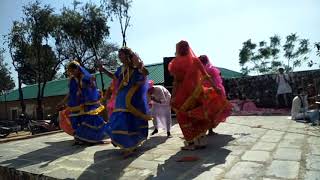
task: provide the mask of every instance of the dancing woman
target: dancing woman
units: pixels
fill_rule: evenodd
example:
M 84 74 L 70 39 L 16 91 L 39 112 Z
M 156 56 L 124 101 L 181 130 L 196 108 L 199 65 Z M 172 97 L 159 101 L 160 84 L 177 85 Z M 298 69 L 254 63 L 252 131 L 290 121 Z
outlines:
M 147 139 L 148 133 L 148 120 L 152 120 L 152 117 L 148 115 L 149 111 L 147 100 L 147 95 L 148 85 L 147 78 L 142 66 L 138 68 L 134 66 L 134 62 L 135 54 L 128 48 L 123 48 L 119 50 L 119 58 L 123 65 L 117 69 L 114 75 L 114 79 L 116 79 L 117 88 L 115 102 L 115 106 L 112 114 L 111 114 L 109 122 L 107 124 L 107 132 L 111 139 L 114 146 L 120 147 L 124 153 L 124 157 L 126 157 L 133 153 L 136 148 L 144 141 Z
M 199 59 L 195 55 L 189 46 L 188 42 L 184 41 L 180 41 L 176 46 L 176 57 L 170 63 L 168 68 L 170 73 L 173 75 L 174 79 L 172 96 L 172 107 L 177 115 L 177 119 L 185 139 L 185 146 L 181 148 L 184 150 L 193 150 L 199 148 L 204 148 L 206 145 L 205 135 L 207 130 L 212 127 L 215 122 L 216 117 L 230 109 L 230 105 L 223 96 L 218 88 L 213 83 L 211 78 L 207 73 Z M 204 81 L 211 81 L 212 86 L 207 87 Z
M 199 58 L 209 76 L 212 78 L 212 81 L 217 88 L 221 91 L 221 96 L 222 94 L 225 98 L 226 97 L 225 90 L 221 76 L 221 72 L 220 71 L 217 67 L 213 66 L 209 59 L 206 55 L 200 55 Z M 225 110 L 226 114 L 220 114 L 215 121 L 215 122 L 216 123 L 212 124 L 212 128 L 210 128 L 208 132 L 209 132 L 208 135 L 212 135 L 217 134 L 213 132 L 213 128 L 215 128 L 220 122 L 224 122 L 226 119 L 226 117 L 230 115 L 230 112 Z M 205 86 L 210 87 L 211 85 L 210 81 L 205 81 Z
M 67 67 L 68 73 L 70 77 L 69 84 L 69 93 L 65 98 L 58 106 L 63 106 L 67 101 L 67 106 L 66 110 L 62 111 L 60 114 L 61 121 L 60 124 L 63 130 L 67 133 L 75 137 L 75 144 L 91 144 L 102 143 L 104 138 L 106 137 L 106 125 L 103 119 L 100 114 L 104 109 L 99 100 L 99 93 L 97 89 L 95 78 L 84 68 L 76 61 L 72 61 Z

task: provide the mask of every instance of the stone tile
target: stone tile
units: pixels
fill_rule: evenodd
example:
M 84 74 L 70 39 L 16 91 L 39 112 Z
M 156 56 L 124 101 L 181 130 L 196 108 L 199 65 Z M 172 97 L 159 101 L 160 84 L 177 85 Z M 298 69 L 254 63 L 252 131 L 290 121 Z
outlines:
M 304 180 L 320 180 L 320 171 L 306 171 L 306 173 L 304 177 Z
M 154 154 L 165 155 L 173 155 L 177 153 L 178 151 L 175 150 L 171 150 L 162 148 L 160 149 L 161 148 L 157 148 L 152 150 L 148 153 Z
M 198 177 L 192 178 L 195 180 L 208 180 L 219 179 L 223 174 L 224 172 L 225 171 L 219 168 L 212 168 L 208 171 L 206 171 L 197 176 Z M 185 179 L 187 179 L 186 177 Z
M 247 151 L 241 158 L 241 160 L 248 161 L 267 162 L 270 158 L 270 152 L 264 151 Z
M 293 161 L 286 161 L 274 160 L 268 168 L 267 172 L 266 173 L 267 176 L 274 176 L 280 178 L 298 179 L 299 167 L 299 162 Z
M 279 144 L 278 147 L 283 148 L 302 148 L 304 146 L 305 142 L 305 140 L 301 139 L 296 140 L 292 139 L 286 139 L 282 140 Z
M 310 146 L 311 154 L 316 155 L 320 155 L 320 145 L 312 145 Z
M 258 163 L 252 162 L 237 162 L 227 174 L 226 172 L 225 178 L 234 179 L 242 179 L 240 178 L 249 179 L 256 179 L 262 175 L 262 173 L 263 165 Z
M 307 125 L 309 124 L 303 123 L 293 123 L 295 124 L 291 124 L 290 128 L 296 128 L 303 129 L 309 126 Z
M 164 155 L 155 154 L 147 153 L 145 154 L 143 154 L 139 156 L 139 159 L 145 160 L 149 161 L 154 160 Z M 167 156 L 165 157 L 169 157 L 171 156 Z
M 278 148 L 275 153 L 274 155 L 274 159 L 286 160 L 299 161 L 301 160 L 301 155 L 302 153 L 300 149 L 284 148 Z
M 64 160 L 52 163 L 53 164 L 57 166 L 59 166 L 63 168 L 69 169 L 80 170 L 78 171 L 84 170 L 89 167 L 89 166 L 93 164 L 92 162 L 87 161 L 80 159 L 64 159 Z
M 309 170 L 319 170 L 320 172 L 320 156 L 314 155 L 307 155 L 306 164 L 306 168 Z
M 282 138 L 282 134 L 281 136 L 265 135 L 261 137 L 260 141 L 265 142 L 271 142 L 275 143 L 279 142 Z
M 10 159 L 12 160 L 8 160 L 6 161 L 0 162 L 0 166 L 3 166 L 11 168 L 19 168 L 34 164 L 38 163 L 33 161 L 21 159 Z
M 160 163 L 156 161 L 148 161 L 140 159 L 137 159 L 133 161 L 128 167 L 134 168 L 145 169 L 150 169 L 152 170 L 157 169 L 157 168 Z
M 291 133 L 287 133 L 284 137 L 284 139 L 291 139 L 295 140 L 299 139 L 302 140 L 300 139 L 305 139 L 306 136 L 302 134 Z
M 167 160 L 171 157 L 173 156 L 170 155 L 161 155 L 161 156 L 153 160 L 163 162 Z
M 226 146 L 222 148 L 232 151 L 229 153 L 232 155 L 240 155 L 244 153 L 246 151 L 247 147 L 245 146 L 235 146 L 229 145 L 231 146 Z
M 320 145 L 320 138 L 319 137 L 315 137 L 313 136 L 308 138 L 308 142 L 309 144 L 313 144 Z
M 242 146 L 250 146 L 255 143 L 255 142 L 259 139 L 248 136 L 243 136 L 239 138 L 238 138 L 230 144 Z
M 309 131 L 305 128 L 293 128 L 291 127 L 287 129 L 287 132 L 300 134 L 304 134 L 308 132 Z
M 95 175 L 97 174 L 87 171 L 83 171 L 75 170 L 68 168 L 56 168 L 49 172 L 43 174 L 46 176 L 53 177 L 60 179 L 93 179 L 98 176 Z
M 56 169 L 58 167 L 54 165 L 49 163 L 50 162 L 41 162 L 43 163 L 39 163 L 27 165 L 20 168 L 18 168 L 16 169 L 20 171 L 29 172 L 35 174 L 39 174 L 48 173 Z
M 267 151 L 271 151 L 275 148 L 277 144 L 275 143 L 263 142 L 259 142 L 255 144 L 252 148 L 252 150 L 260 150 Z
M 286 133 L 282 131 L 272 130 L 268 130 L 265 134 L 265 136 L 277 136 L 277 137 L 281 136 L 285 134 Z
M 148 169 L 131 169 L 129 170 L 124 172 L 121 177 L 120 179 L 143 179 L 143 177 L 145 178 L 153 174 L 153 171 L 152 171 Z
M 215 167 L 223 169 L 230 169 L 235 163 L 239 161 L 240 157 L 239 159 L 239 156 L 232 155 L 228 155 L 225 159 L 225 161 L 220 163 L 223 163 L 221 164 L 217 164 Z

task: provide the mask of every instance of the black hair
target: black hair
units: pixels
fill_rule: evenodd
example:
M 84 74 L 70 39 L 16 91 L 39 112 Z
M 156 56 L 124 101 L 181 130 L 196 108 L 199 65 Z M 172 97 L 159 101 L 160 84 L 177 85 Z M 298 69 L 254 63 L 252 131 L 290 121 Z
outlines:
M 68 69 L 77 69 L 78 67 L 76 64 L 72 63 L 70 65 L 69 63 Z

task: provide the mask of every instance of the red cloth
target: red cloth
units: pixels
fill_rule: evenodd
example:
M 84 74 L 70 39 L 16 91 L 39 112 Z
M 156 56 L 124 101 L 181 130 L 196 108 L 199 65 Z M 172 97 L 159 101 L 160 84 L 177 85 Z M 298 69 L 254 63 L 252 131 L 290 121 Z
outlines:
M 68 115 L 70 114 L 70 111 L 66 110 L 64 110 L 59 112 L 59 125 L 62 130 L 66 133 L 72 136 L 74 135 L 74 129 L 72 127 L 70 119 Z
M 222 94 L 218 94 L 213 87 L 209 87 L 204 83 L 207 74 L 201 62 L 194 54 L 190 48 L 188 48 L 188 54 L 181 56 L 179 55 L 171 61 L 168 67 L 170 73 L 174 76 L 175 82 L 174 87 L 175 91 L 173 97 L 171 105 L 177 114 L 177 119 L 186 141 L 191 141 L 205 133 L 210 128 L 216 127 L 221 122 L 225 120 L 225 118 L 231 114 L 231 105 Z M 178 42 L 177 51 L 180 50 Z

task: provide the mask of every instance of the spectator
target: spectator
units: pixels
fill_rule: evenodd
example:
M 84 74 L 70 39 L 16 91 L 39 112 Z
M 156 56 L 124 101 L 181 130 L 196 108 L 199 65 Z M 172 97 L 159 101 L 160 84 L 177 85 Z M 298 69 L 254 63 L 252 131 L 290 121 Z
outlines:
M 305 120 L 312 123 L 312 125 L 315 125 L 319 123 L 319 114 L 318 110 L 308 110 L 308 100 L 307 102 L 308 94 L 303 90 L 304 89 L 300 87 L 298 90 L 298 95 L 294 97 L 293 102 L 292 100 L 291 116 L 292 120 Z

